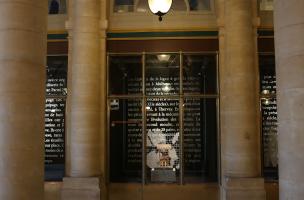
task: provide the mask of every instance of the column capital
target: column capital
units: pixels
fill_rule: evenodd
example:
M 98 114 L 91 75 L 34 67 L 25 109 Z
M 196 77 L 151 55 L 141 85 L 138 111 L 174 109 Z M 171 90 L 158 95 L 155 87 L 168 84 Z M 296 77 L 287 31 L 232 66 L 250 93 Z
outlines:
M 72 29 L 72 22 L 70 18 L 69 20 L 65 21 L 65 25 L 66 31 L 67 29 L 69 33 Z
M 254 17 L 252 21 L 252 23 L 254 27 L 255 28 L 259 27 L 261 24 L 261 18 L 259 17 Z
M 218 36 L 220 37 L 224 37 L 225 35 L 225 28 L 226 27 L 222 26 L 220 28 L 219 26 L 219 31 Z
M 223 17 L 219 17 L 218 19 L 217 17 L 217 26 L 220 28 L 224 28 L 225 26 L 225 19 Z
M 100 20 L 100 30 L 103 31 L 107 30 L 108 26 L 108 20 Z
M 65 20 L 65 27 L 68 33 L 67 39 L 69 40 L 72 39 L 73 34 L 71 33 L 73 33 L 72 30 L 72 24 L 71 20 L 67 20 L 66 22 Z
M 71 19 L 70 19 L 66 21 L 65 22 L 65 27 L 68 32 L 69 32 L 69 36 L 73 31 L 73 27 L 74 29 L 73 23 Z M 108 27 L 108 20 L 100 20 L 99 23 L 99 28 L 101 32 L 106 31 Z
M 106 31 L 108 27 L 108 20 L 101 20 L 100 23 L 100 34 L 99 34 L 101 39 L 105 39 L 106 37 Z

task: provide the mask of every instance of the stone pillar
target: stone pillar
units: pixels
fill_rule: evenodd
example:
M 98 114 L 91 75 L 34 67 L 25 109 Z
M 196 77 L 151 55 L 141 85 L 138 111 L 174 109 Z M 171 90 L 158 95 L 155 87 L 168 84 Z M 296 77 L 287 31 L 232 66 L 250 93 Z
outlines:
M 47 19 L 47 1 L 27 0 L 22 1 L 18 0 L 0 0 L 0 7 L 0 83 L 0 199 L 7 200 L 21 200 L 43 199 L 44 189 L 44 111 L 45 97 L 46 57 Z
M 279 171 L 279 195 L 282 200 L 288 199 L 297 200 L 303 199 L 304 193 L 304 176 L 303 172 L 304 166 L 304 156 L 303 152 L 304 148 L 304 68 L 304 14 L 303 10 L 304 6 L 304 1 L 300 0 L 291 0 L 287 1 L 281 0 L 276 0 L 274 7 L 274 16 L 276 63 L 277 87 L 278 126 Z
M 69 80 L 68 89 L 68 111 L 67 115 L 68 121 L 67 149 L 66 147 L 67 157 L 66 163 L 67 167 L 66 172 L 67 176 L 64 180 L 62 194 L 62 199 L 66 200 L 71 199 L 75 200 L 79 199 L 83 200 L 87 199 L 91 200 L 100 199 L 100 141 L 100 36 L 100 5 L 99 0 L 75 0 L 70 2 L 69 15 L 69 21 L 66 23 L 69 30 L 69 48 L 70 64 L 69 62 L 68 76 Z
M 100 117 L 100 130 L 101 128 L 100 135 L 100 142 L 101 146 L 100 150 L 101 154 L 100 153 L 101 171 L 101 199 L 106 200 L 108 196 L 107 179 L 109 175 L 108 174 L 107 165 L 108 167 L 107 144 L 107 136 L 106 138 L 107 130 L 107 93 L 107 58 L 106 39 L 106 35 L 108 26 L 107 15 L 107 3 L 110 1 L 104 0 L 100 0 L 101 19 L 100 24 L 100 69 L 101 67 L 100 74 L 101 79 L 100 100 L 101 103 L 100 108 L 102 112 L 100 112 L 101 116 Z
M 242 0 L 225 0 L 221 11 L 223 14 L 219 17 L 221 25 L 220 32 L 220 58 L 226 62 L 220 62 L 225 66 L 220 66 L 220 95 L 222 148 L 222 199 L 233 200 L 265 199 L 264 182 L 260 175 L 259 129 L 258 124 L 258 104 L 257 79 L 258 75 L 256 57 L 257 59 L 256 44 L 256 30 L 254 22 L 254 1 Z

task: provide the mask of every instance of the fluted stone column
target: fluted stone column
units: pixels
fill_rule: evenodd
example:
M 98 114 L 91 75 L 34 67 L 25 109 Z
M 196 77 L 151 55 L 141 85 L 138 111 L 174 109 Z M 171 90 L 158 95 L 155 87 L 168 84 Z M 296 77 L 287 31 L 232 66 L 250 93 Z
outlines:
M 255 17 L 254 12 L 254 1 L 244 0 L 225 0 L 223 3 L 224 7 L 220 11 L 224 13 L 220 17 L 220 56 L 223 64 L 220 68 L 220 82 L 221 124 L 222 146 L 222 199 L 233 200 L 265 199 L 265 195 L 263 179 L 260 176 L 260 165 L 258 116 L 257 79 L 258 75 L 256 58 L 256 30 L 254 22 Z
M 29 0 L 0 0 L 0 7 L 0 83 L 0 200 L 24 200 L 43 199 L 44 181 L 44 117 L 46 62 L 47 14 L 47 1 Z
M 304 166 L 304 93 L 304 14 L 304 0 L 291 0 L 287 1 L 281 0 L 276 0 L 274 7 L 274 16 L 276 63 L 278 120 L 278 138 L 279 160 L 279 187 L 280 199 L 285 200 L 301 200 L 304 196 L 304 176 L 303 172 Z
M 64 180 L 62 195 L 63 199 L 83 200 L 88 199 L 92 200 L 96 199 L 100 199 L 100 150 L 100 39 L 99 35 L 100 29 L 100 5 L 99 0 L 75 0 L 70 2 L 71 9 L 69 9 L 69 21 L 66 23 L 69 30 L 69 36 L 70 48 L 69 52 L 70 58 L 68 73 L 69 73 L 68 98 L 68 111 L 67 115 L 68 119 L 68 138 L 66 152 L 67 150 L 67 176 Z

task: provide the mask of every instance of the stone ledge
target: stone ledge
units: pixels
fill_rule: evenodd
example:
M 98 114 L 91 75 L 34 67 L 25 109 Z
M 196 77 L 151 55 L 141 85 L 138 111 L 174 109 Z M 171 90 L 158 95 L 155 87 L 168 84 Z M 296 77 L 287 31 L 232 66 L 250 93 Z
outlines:
M 245 200 L 243 199 L 250 200 L 265 200 L 266 198 L 266 194 L 264 186 L 264 179 L 262 178 L 235 178 L 225 177 L 223 181 L 223 186 L 222 184 L 221 192 L 222 200 Z
M 95 177 L 89 178 L 73 178 L 65 177 L 63 180 L 63 184 L 61 194 L 61 199 L 64 200 L 100 200 L 100 182 L 99 178 Z
M 64 177 L 63 180 L 63 189 L 99 189 L 99 178 L 95 177 L 91 178 L 76 178 Z

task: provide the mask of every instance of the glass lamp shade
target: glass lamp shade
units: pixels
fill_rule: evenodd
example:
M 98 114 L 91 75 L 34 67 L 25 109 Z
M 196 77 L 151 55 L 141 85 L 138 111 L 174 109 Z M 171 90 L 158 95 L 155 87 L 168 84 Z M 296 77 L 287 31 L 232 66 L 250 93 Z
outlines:
M 163 20 L 162 19 L 162 16 L 168 12 L 172 4 L 172 0 L 148 0 L 149 7 L 152 13 L 159 16 L 159 21 Z

